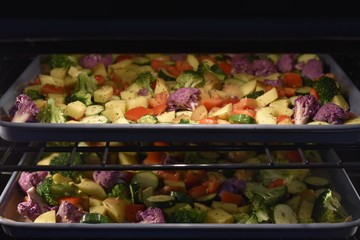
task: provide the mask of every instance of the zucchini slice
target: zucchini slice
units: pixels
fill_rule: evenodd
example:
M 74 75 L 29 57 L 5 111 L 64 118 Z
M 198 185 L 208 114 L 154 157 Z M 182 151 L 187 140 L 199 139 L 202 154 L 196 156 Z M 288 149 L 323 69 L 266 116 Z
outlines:
M 307 189 L 307 185 L 303 182 L 299 180 L 295 179 L 293 180 L 289 183 L 287 187 L 288 187 L 288 192 L 291 194 L 295 195 L 300 193 L 304 190 Z
M 279 224 L 293 224 L 298 223 L 298 221 L 297 216 L 295 212 L 289 205 L 285 204 L 279 204 L 274 207 L 273 212 L 274 223 Z
M 145 201 L 145 205 L 148 207 L 164 208 L 168 208 L 174 206 L 175 204 L 175 198 L 174 196 L 166 195 L 155 195 L 148 197 Z
M 254 124 L 256 123 L 255 119 L 245 114 L 233 114 L 235 115 L 231 115 L 228 120 L 229 120 L 230 123 L 237 124 Z
M 131 183 L 133 183 L 131 184 L 137 183 L 139 184 L 141 189 L 145 189 L 149 187 L 151 187 L 156 190 L 159 184 L 159 180 L 158 178 L 153 172 L 149 171 L 142 171 L 137 173 L 133 176 Z
M 164 69 L 160 69 L 158 73 L 158 77 L 164 79 L 166 81 L 175 81 L 176 79 L 176 77 L 175 77 L 168 72 L 168 71 Z
M 109 223 L 109 219 L 104 215 L 99 213 L 87 213 L 83 215 L 80 221 L 82 223 Z
M 331 185 L 330 184 L 329 180 L 323 177 L 315 176 L 312 176 L 305 178 L 304 182 L 308 187 L 315 190 L 323 188 L 327 188 Z

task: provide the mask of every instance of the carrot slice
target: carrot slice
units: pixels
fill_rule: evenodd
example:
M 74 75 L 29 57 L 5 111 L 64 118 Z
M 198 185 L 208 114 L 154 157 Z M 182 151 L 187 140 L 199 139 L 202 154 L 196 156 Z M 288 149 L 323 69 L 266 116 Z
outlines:
M 137 121 L 140 118 L 145 115 L 153 113 L 152 112 L 152 110 L 147 108 L 141 107 L 137 107 L 129 110 L 125 113 L 125 117 L 129 120 L 133 121 Z
M 286 87 L 290 87 L 294 88 L 301 87 L 303 86 L 302 81 L 301 75 L 297 73 L 289 72 L 288 73 L 284 73 L 283 76 L 285 84 Z

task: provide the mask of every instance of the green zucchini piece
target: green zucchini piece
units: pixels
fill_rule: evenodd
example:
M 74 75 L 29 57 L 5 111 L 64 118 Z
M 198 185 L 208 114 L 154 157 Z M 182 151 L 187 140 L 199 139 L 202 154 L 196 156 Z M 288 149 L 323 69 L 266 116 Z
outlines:
M 176 79 L 176 77 L 175 77 L 168 72 L 168 71 L 164 69 L 160 69 L 158 73 L 158 77 L 164 79 L 166 81 L 175 81 Z
M 152 187 L 154 190 L 157 189 L 157 188 L 159 184 L 159 180 L 158 178 L 153 172 L 149 171 L 143 171 L 136 173 L 132 179 L 131 183 L 137 183 L 139 184 L 141 189 L 146 189 L 144 188 Z
M 257 91 L 249 94 L 244 97 L 255 99 L 260 96 L 264 94 L 266 92 L 262 90 L 258 91 Z
M 304 190 L 307 189 L 307 185 L 302 181 L 295 179 L 294 179 L 288 184 L 287 188 L 288 186 L 288 192 L 291 194 L 295 195 L 300 193 Z
M 298 223 L 298 221 L 297 216 L 295 212 L 289 205 L 285 204 L 278 204 L 274 207 L 273 211 L 273 215 L 274 223 L 279 224 L 293 224 Z
M 145 205 L 148 207 L 164 208 L 168 208 L 174 206 L 176 201 L 174 196 L 166 195 L 155 195 L 148 197 L 145 201 Z
M 210 205 L 212 202 L 213 201 L 217 198 L 217 193 L 212 193 L 198 198 L 197 197 L 196 202 L 198 202 L 208 205 Z
M 131 202 L 134 204 L 138 204 L 142 202 L 141 200 L 142 198 L 142 193 L 140 189 L 140 184 L 136 182 L 135 183 L 131 183 L 129 186 L 131 198 Z
M 238 124 L 254 124 L 256 123 L 255 119 L 245 114 L 233 114 L 235 115 L 231 115 L 228 120 L 230 121 L 228 122 L 235 124 L 233 123 Z
M 304 86 L 302 87 L 296 88 L 295 93 L 295 95 L 306 95 L 310 94 L 310 91 L 312 88 L 308 86 Z
M 106 216 L 99 213 L 87 213 L 83 215 L 80 221 L 80 223 L 90 223 L 94 224 L 101 223 L 109 223 L 109 219 Z
M 132 59 L 135 64 L 141 66 L 150 65 L 151 62 L 149 58 L 145 57 L 144 57 L 138 56 L 140 57 L 135 57 Z
M 315 176 L 311 176 L 304 179 L 305 184 L 309 187 L 308 188 L 316 190 L 319 189 L 323 188 L 327 188 L 331 185 L 330 184 L 329 180 L 323 177 Z
M 170 195 L 174 197 L 175 198 L 177 202 L 182 203 L 187 203 L 191 205 L 193 205 L 194 201 L 194 199 L 190 196 L 184 192 L 172 191 L 171 191 Z

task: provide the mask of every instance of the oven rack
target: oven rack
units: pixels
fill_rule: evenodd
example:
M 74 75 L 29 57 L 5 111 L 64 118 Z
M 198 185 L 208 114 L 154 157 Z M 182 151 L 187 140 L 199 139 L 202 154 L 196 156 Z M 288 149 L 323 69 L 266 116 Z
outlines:
M 109 142 L 93 143 L 89 145 L 85 145 L 81 142 L 12 142 L 5 146 L 0 146 L 0 172 L 24 171 L 47 170 L 146 170 L 161 170 L 212 169 L 257 169 L 314 168 L 331 168 L 360 169 L 360 162 L 344 158 L 340 158 L 336 161 L 324 161 L 320 162 L 308 160 L 303 151 L 311 150 L 343 152 L 357 154 L 360 148 L 360 143 L 319 143 L 315 144 L 309 143 L 290 143 L 286 144 L 256 143 L 177 143 L 168 142 L 160 145 L 146 142 L 117 143 Z M 202 151 L 206 152 L 251 151 L 258 153 L 266 154 L 268 161 L 261 163 L 230 163 L 184 164 L 144 165 L 140 164 L 134 165 L 125 165 L 115 164 L 108 161 L 109 154 L 113 153 L 128 152 L 157 152 L 155 151 L 168 152 Z M 65 152 L 70 153 L 67 166 L 59 166 L 37 165 L 37 162 L 43 158 L 44 154 L 54 153 L 56 152 Z M 272 151 L 296 150 L 301 158 L 301 161 L 293 163 L 280 163 L 273 160 Z M 72 165 L 71 163 L 75 154 L 80 153 L 89 153 L 94 152 L 101 156 L 101 162 L 97 164 L 77 165 Z

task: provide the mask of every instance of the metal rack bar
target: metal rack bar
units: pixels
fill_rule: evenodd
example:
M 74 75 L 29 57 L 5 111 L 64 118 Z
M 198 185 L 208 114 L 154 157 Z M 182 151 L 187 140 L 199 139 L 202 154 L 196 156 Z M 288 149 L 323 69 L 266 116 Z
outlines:
M 155 146 L 151 143 L 142 142 L 117 144 L 115 145 L 109 142 L 87 146 L 77 143 L 64 143 L 54 146 L 54 143 L 42 142 L 32 142 L 27 144 L 12 143 L 6 148 L 1 149 L 4 153 L 0 160 L 0 172 L 11 171 L 60 170 L 97 170 L 101 169 L 106 170 L 158 170 L 165 169 L 169 170 L 192 169 L 258 169 L 265 168 L 280 169 L 291 168 L 295 169 L 302 168 L 329 168 L 360 169 L 360 162 L 356 161 L 349 161 L 346 159 L 342 159 L 336 162 L 314 162 L 306 158 L 304 151 L 309 150 L 332 150 L 359 151 L 359 143 L 337 144 L 269 144 L 265 143 L 247 144 L 207 144 L 203 143 L 197 144 L 184 144 L 170 143 L 166 146 Z M 257 163 L 259 164 L 237 163 L 195 164 L 177 164 L 155 165 L 123 165 L 108 163 L 107 161 L 109 153 L 128 152 L 150 152 L 161 151 L 168 152 L 181 151 L 215 151 L 219 152 L 238 151 L 252 151 L 267 155 L 267 162 Z M 37 162 L 46 154 L 56 152 L 64 152 L 71 153 L 66 166 L 38 166 Z M 275 161 L 271 152 L 280 150 L 297 150 L 302 160 L 303 161 L 294 163 L 280 163 Z M 91 153 L 93 152 L 98 153 L 101 158 L 101 163 L 88 165 L 72 165 L 73 158 L 76 153 Z M 31 154 L 26 161 L 19 163 L 20 159 Z M 18 155 L 17 162 L 13 160 L 13 153 Z

